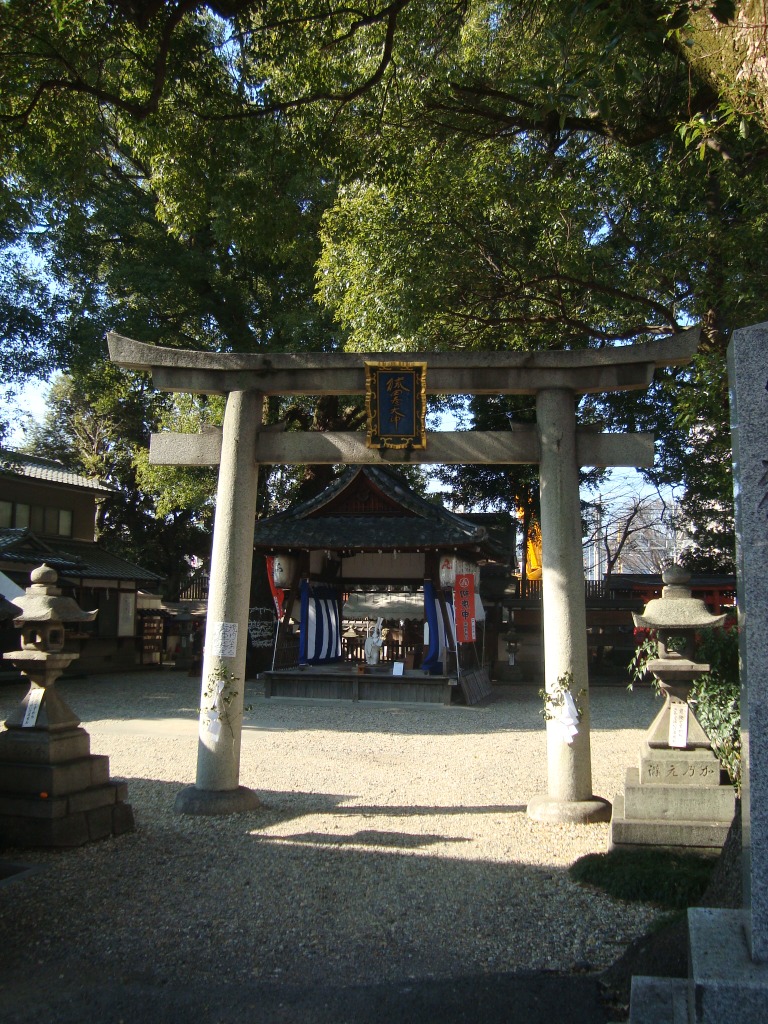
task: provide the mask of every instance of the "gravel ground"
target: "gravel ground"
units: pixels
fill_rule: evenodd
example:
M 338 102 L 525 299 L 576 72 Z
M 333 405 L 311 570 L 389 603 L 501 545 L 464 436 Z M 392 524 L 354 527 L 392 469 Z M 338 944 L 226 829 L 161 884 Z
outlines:
M 546 789 L 545 733 L 533 687 L 500 687 L 493 702 L 481 708 L 266 700 L 257 683 L 248 684 L 240 782 L 256 790 L 265 806 L 257 812 L 221 818 L 186 817 L 173 813 L 174 795 L 195 777 L 199 683 L 181 672 L 163 671 L 65 681 L 60 690 L 90 733 L 92 752 L 109 755 L 112 777 L 127 779 L 137 827 L 135 833 L 68 851 L 3 850 L 3 859 L 40 865 L 39 872 L 0 888 L 0 1020 L 27 1020 L 22 1012 L 3 1017 L 2 999 L 29 1000 L 29 1018 L 45 1024 L 37 1004 L 41 979 L 69 984 L 96 976 L 173 985 L 193 975 L 197 986 L 222 983 L 339 987 L 537 971 L 598 971 L 614 961 L 630 941 L 647 931 L 659 912 L 648 906 L 623 903 L 571 883 L 566 870 L 580 855 L 606 850 L 608 825 L 544 825 L 525 816 L 527 801 Z M 594 792 L 609 798 L 622 789 L 625 768 L 637 761 L 640 740 L 656 710 L 651 692 L 620 687 L 592 688 L 592 752 Z M 0 720 L 25 692 L 19 684 L 0 685 Z

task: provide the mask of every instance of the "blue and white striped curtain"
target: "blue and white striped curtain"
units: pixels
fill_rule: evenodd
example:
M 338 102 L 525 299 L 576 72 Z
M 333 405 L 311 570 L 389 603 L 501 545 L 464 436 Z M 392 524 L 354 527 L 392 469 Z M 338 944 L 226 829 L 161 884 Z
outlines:
M 302 580 L 300 591 L 300 623 L 299 664 L 329 663 L 341 660 L 341 620 L 340 616 L 341 592 L 337 587 L 319 584 L 311 584 L 306 580 Z
M 445 649 L 455 649 L 455 635 L 454 614 L 451 591 L 445 591 L 445 598 L 451 627 L 452 637 L 447 635 L 439 597 L 431 581 L 424 580 L 424 594 L 425 616 L 429 631 L 429 641 L 427 653 L 422 663 L 422 669 L 432 674 L 441 674 L 444 670 L 443 658 Z

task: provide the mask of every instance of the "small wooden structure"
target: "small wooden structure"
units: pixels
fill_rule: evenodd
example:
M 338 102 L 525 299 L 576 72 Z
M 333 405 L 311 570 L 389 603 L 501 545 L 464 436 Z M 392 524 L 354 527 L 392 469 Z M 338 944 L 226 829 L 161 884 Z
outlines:
M 479 644 L 457 645 L 452 616 L 451 589 L 457 566 L 480 577 L 480 563 L 509 564 L 514 552 L 514 524 L 509 516 L 463 518 L 416 494 L 399 474 L 382 466 L 352 467 L 317 497 L 255 524 L 254 551 L 263 553 L 281 586 L 275 585 L 276 600 L 283 610 L 277 634 L 273 670 L 265 673 L 266 695 L 363 700 L 449 702 L 458 689 L 471 704 L 491 692 Z M 371 666 L 363 660 L 363 645 L 371 623 L 382 617 L 385 631 L 380 663 Z M 308 633 L 315 615 L 323 639 L 312 644 Z M 429 642 L 425 643 L 424 620 L 429 626 Z M 479 595 L 475 610 L 484 618 Z

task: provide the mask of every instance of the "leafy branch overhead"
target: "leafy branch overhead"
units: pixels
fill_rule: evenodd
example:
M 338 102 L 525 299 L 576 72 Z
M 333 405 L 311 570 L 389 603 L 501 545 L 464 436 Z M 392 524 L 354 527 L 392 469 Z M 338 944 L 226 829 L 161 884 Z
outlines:
M 719 550 L 728 551 L 727 471 L 722 469 L 724 350 L 732 328 L 764 318 L 766 109 L 757 3 L 591 0 L 448 0 L 366 0 L 353 8 L 334 1 L 158 0 L 10 0 L 0 6 L 0 323 L 4 340 L 0 368 L 10 385 L 58 369 L 84 379 L 105 357 L 104 334 L 109 328 L 150 342 L 223 351 L 598 347 L 673 333 L 696 321 L 703 324 L 705 347 L 693 370 L 658 375 L 651 396 L 584 401 L 579 416 L 617 430 L 651 424 L 659 432 L 659 474 L 689 479 L 706 466 L 706 483 L 690 505 L 703 547 L 709 523 L 724 524 Z M 525 476 L 472 479 L 472 467 L 453 487 L 493 503 L 511 487 L 531 509 L 536 499 Z M 308 404 L 269 412 L 322 426 L 356 420 L 354 411 Z M 280 503 L 301 486 L 321 486 L 323 473 L 307 468 L 304 480 L 276 483 Z M 198 493 L 180 477 L 166 494 Z M 147 490 L 162 485 L 143 467 Z

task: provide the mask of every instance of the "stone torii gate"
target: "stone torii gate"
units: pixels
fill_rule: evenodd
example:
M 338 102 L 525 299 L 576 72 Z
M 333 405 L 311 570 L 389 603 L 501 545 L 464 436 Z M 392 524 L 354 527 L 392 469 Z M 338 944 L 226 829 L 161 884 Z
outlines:
M 576 426 L 576 399 L 584 394 L 648 389 L 656 368 L 690 363 L 698 344 L 699 328 L 644 344 L 574 351 L 447 353 L 217 353 L 152 346 L 111 333 L 107 335 L 111 360 L 123 368 L 150 372 L 157 390 L 227 395 L 223 427 L 199 434 L 162 433 L 151 436 L 150 461 L 155 464 L 219 467 L 206 630 L 196 783 L 177 794 L 176 811 L 193 814 L 221 814 L 253 809 L 260 804 L 254 792 L 238 784 L 252 552 L 259 464 L 368 464 L 373 463 L 538 464 L 540 472 L 545 686 L 550 693 L 570 673 L 573 692 L 585 691 L 579 732 L 569 746 L 557 724 L 547 721 L 548 791 L 532 799 L 527 813 L 536 820 L 583 822 L 609 820 L 610 803 L 592 793 L 587 645 L 578 476 L 580 466 L 644 467 L 653 465 L 653 434 L 603 434 Z M 263 397 L 270 395 L 364 395 L 366 362 L 398 363 L 404 360 L 425 362 L 427 394 L 528 394 L 536 396 L 536 425 L 513 425 L 508 432 L 428 432 L 425 450 L 368 448 L 365 432 L 283 433 L 262 425 Z

